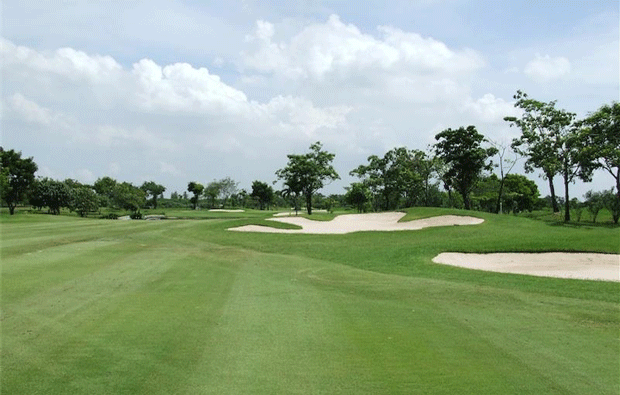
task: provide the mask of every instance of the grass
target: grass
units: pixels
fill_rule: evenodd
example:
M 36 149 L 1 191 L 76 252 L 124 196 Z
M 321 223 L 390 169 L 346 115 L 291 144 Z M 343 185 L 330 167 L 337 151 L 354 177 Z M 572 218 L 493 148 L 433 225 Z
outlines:
M 410 209 L 404 220 L 443 214 L 471 214 L 486 219 L 481 225 L 398 232 L 362 232 L 344 235 L 259 234 L 230 232 L 226 228 L 251 223 L 274 226 L 265 212 L 227 213 L 181 212 L 176 216 L 210 220 L 116 221 L 30 214 L 1 215 L 2 391 L 8 394 L 213 393 L 275 393 L 584 394 L 618 394 L 619 389 L 620 351 L 620 283 L 541 278 L 474 271 L 432 264 L 431 258 L 440 251 L 580 251 L 619 252 L 620 228 L 554 226 L 547 222 L 510 216 L 437 209 Z

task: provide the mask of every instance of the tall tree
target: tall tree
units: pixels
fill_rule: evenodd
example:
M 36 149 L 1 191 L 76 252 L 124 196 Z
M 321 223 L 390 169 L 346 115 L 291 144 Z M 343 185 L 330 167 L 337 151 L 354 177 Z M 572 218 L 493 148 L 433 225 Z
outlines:
M 93 186 L 93 188 L 97 194 L 101 197 L 100 202 L 102 203 L 101 206 L 109 206 L 113 202 L 114 194 L 114 190 L 118 182 L 110 177 L 106 176 L 96 180 Z
M 274 192 L 272 187 L 266 183 L 257 180 L 252 182 L 252 189 L 251 196 L 255 198 L 258 201 L 260 210 L 264 210 L 264 209 L 269 207 L 273 200 L 274 196 Z
M 481 175 L 483 170 L 491 170 L 493 164 L 486 161 L 498 152 L 494 147 L 487 148 L 483 148 L 481 143 L 485 141 L 484 136 L 477 132 L 475 126 L 469 126 L 453 130 L 449 128 L 437 134 L 435 138 L 438 142 L 434 145 L 436 155 L 440 157 L 444 161 L 448 168 L 444 176 L 451 181 L 452 186 L 460 193 L 463 198 L 465 209 L 471 210 L 470 193 Z
M 283 181 L 286 187 L 301 191 L 305 198 L 308 215 L 312 214 L 312 195 L 324 186 L 325 182 L 330 182 L 340 178 L 331 163 L 336 155 L 322 150 L 322 145 L 319 141 L 310 146 L 310 152 L 302 155 L 293 154 L 287 155 L 288 159 L 287 166 L 276 171 L 276 176 Z
M 204 186 L 201 184 L 193 181 L 188 183 L 188 186 L 187 191 L 191 193 L 194 195 L 190 200 L 193 206 L 193 209 L 196 210 L 197 206 L 198 200 L 204 189 Z
M 371 198 L 371 194 L 367 186 L 363 183 L 358 182 L 356 183 L 352 183 L 348 189 L 345 195 L 345 201 L 349 204 L 355 207 L 358 211 L 360 213 L 364 211 L 364 207 Z
M 620 103 L 615 102 L 610 105 L 604 105 L 585 119 L 578 123 L 579 132 L 576 142 L 580 148 L 579 157 L 578 159 L 581 165 L 581 172 L 580 177 L 588 180 L 594 169 L 602 169 L 611 174 L 615 181 L 615 192 L 620 206 Z
M 150 196 L 153 207 L 155 210 L 157 207 L 157 198 L 167 189 L 162 185 L 158 184 L 153 181 L 149 181 L 143 183 L 140 188 L 145 192 L 147 198 Z
M 503 195 L 505 183 L 505 179 L 510 173 L 516 164 L 520 156 L 515 152 L 515 159 L 506 157 L 506 152 L 509 148 L 507 144 L 502 143 L 488 140 L 491 145 L 497 149 L 497 154 L 499 159 L 497 165 L 495 165 L 499 168 L 500 174 L 499 183 L 499 187 L 496 206 L 495 211 L 497 213 L 503 213 Z
M 215 180 L 206 185 L 204 189 L 204 195 L 208 200 L 209 204 L 209 208 L 214 208 L 216 205 L 216 200 L 220 194 L 222 186 L 220 182 Z
M 96 194 L 92 188 L 88 186 L 83 185 L 72 188 L 72 193 L 70 209 L 78 213 L 81 217 L 85 217 L 89 212 L 93 212 L 99 210 L 99 200 Z
M 543 102 L 532 99 L 526 94 L 517 90 L 515 106 L 523 110 L 522 118 L 510 117 L 503 118 L 511 124 L 509 125 L 519 127 L 522 133 L 521 137 L 513 140 L 512 146 L 515 151 L 526 157 L 525 168 L 526 172 L 532 172 L 535 167 L 541 169 L 549 183 L 554 213 L 559 211 L 555 197 L 553 182 L 554 175 L 560 174 L 563 178 L 565 193 L 565 212 L 564 221 L 569 222 L 570 215 L 569 185 L 579 173 L 578 168 L 577 155 L 579 151 L 578 146 L 574 143 L 576 134 L 573 123 L 576 115 L 561 109 L 554 108 L 557 101 Z
M 34 175 L 38 168 L 32 157 L 28 158 L 21 158 L 21 152 L 17 152 L 12 149 L 7 151 L 0 147 L 0 175 L 5 178 L 0 183 L 0 195 L 2 199 L 8 206 L 10 215 L 14 215 L 14 210 L 18 203 L 24 200 L 29 189 L 35 181 Z

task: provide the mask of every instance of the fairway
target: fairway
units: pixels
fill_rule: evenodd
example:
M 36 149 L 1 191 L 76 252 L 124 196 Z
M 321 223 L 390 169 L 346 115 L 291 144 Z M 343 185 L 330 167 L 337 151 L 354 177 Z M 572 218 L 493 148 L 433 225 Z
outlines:
M 205 213 L 195 219 L 150 221 L 120 221 L 28 214 L 1 217 L 2 392 L 8 394 L 417 394 L 616 394 L 620 391 L 620 283 L 492 273 L 434 264 L 432 258 L 442 252 L 546 252 L 550 251 L 619 253 L 620 228 L 552 226 L 544 222 L 504 215 L 468 213 L 485 220 L 480 225 L 439 227 L 399 232 L 360 232 L 337 235 L 282 234 L 229 232 L 229 228 L 249 225 L 276 226 L 265 219 L 271 214 L 254 211 L 246 213 Z M 442 209 L 409 209 L 404 221 L 450 214 L 465 215 L 462 211 Z

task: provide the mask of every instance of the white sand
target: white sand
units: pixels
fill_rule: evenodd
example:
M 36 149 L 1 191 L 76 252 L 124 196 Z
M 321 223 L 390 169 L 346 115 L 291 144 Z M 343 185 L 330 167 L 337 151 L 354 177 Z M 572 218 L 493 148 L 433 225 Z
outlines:
M 472 269 L 506 273 L 524 274 L 538 276 L 609 281 L 620 281 L 620 255 L 614 254 L 580 253 L 495 253 L 487 254 L 441 253 L 432 262 Z
M 299 230 L 280 229 L 263 226 L 249 225 L 228 229 L 235 231 L 279 233 L 329 234 L 342 234 L 361 231 L 387 231 L 410 230 L 418 230 L 426 227 L 480 224 L 485 220 L 473 217 L 448 215 L 404 222 L 397 222 L 406 214 L 401 212 L 388 212 L 386 213 L 354 214 L 340 215 L 330 221 L 315 221 L 302 217 L 294 217 L 271 218 L 270 220 L 297 225 L 303 228 Z

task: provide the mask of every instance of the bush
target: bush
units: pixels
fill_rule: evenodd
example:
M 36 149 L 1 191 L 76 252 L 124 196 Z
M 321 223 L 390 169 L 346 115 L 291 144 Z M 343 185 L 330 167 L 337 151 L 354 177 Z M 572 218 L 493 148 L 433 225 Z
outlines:
M 118 215 L 114 213 L 108 213 L 110 214 L 103 215 L 99 218 L 104 219 L 114 219 L 114 220 L 118 219 Z
M 133 212 L 135 213 L 130 214 L 130 218 L 135 220 L 136 219 L 142 219 L 143 217 L 142 213 L 138 212 Z

